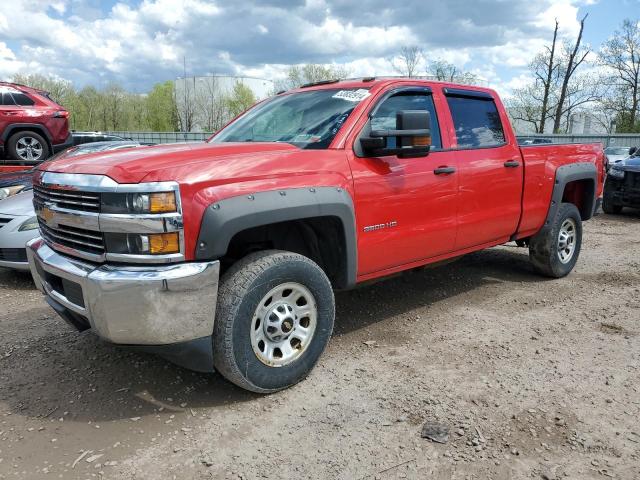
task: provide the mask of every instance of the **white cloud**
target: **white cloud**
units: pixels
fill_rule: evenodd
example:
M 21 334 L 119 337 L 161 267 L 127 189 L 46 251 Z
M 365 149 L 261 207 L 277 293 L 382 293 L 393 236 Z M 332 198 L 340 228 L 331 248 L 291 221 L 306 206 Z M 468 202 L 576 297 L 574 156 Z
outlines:
M 22 69 L 26 67 L 25 63 L 18 60 L 15 55 L 13 51 L 9 48 L 5 42 L 0 41 L 0 79 L 4 77 L 9 77 L 17 73 Z
M 579 26 L 578 7 L 594 0 L 485 0 L 475 3 L 464 0 L 408 0 L 402 3 L 374 0 L 345 1 L 329 0 L 239 2 L 228 0 L 141 0 L 121 0 L 108 11 L 101 11 L 84 0 L 12 0 L 12 11 L 30 12 L 26 22 L 9 22 L 6 10 L 0 10 L 0 76 L 6 77 L 25 70 L 67 77 L 79 86 L 90 83 L 100 86 L 109 81 L 117 81 L 134 90 L 145 91 L 154 83 L 182 75 L 184 56 L 189 74 L 230 73 L 277 78 L 283 76 L 288 64 L 315 63 L 345 65 L 354 76 L 396 74 L 388 60 L 404 46 L 414 44 L 423 47 L 428 60 L 442 59 L 479 75 L 491 84 L 513 89 L 531 59 L 550 39 L 555 19 L 560 21 L 562 39 L 575 35 Z

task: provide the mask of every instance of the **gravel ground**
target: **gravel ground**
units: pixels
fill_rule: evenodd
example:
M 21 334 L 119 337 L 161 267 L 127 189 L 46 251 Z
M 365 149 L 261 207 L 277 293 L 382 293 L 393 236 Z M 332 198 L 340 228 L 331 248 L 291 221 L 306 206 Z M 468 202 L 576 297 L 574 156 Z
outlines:
M 585 244 L 576 270 L 564 280 L 546 280 L 533 274 L 524 249 L 507 246 L 468 255 L 454 264 L 407 273 L 369 286 L 337 294 L 338 313 L 335 336 L 316 369 L 307 380 L 285 392 L 259 397 L 230 385 L 219 376 L 192 373 L 150 355 L 128 352 L 100 342 L 90 333 L 77 334 L 53 313 L 26 275 L 0 270 L 0 478 L 132 478 L 136 479 L 265 478 L 389 479 L 394 478 L 476 479 L 640 478 L 640 325 L 640 216 L 628 214 L 619 216 L 600 216 L 585 225 Z M 420 436 L 424 422 L 436 422 L 450 429 L 447 443 L 435 443 Z

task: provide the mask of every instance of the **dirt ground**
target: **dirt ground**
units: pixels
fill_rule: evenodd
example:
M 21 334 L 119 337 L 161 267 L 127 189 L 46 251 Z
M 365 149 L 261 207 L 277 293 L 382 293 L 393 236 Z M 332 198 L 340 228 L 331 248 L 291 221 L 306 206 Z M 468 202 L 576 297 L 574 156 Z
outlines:
M 27 275 L 0 269 L 0 478 L 129 479 L 263 478 L 378 479 L 412 478 L 573 479 L 640 479 L 640 215 L 631 213 L 618 216 L 600 216 L 585 225 L 583 252 L 574 273 L 562 280 L 544 280 L 532 272 L 525 249 L 507 246 L 472 254 L 451 265 L 409 273 L 353 291 L 337 293 L 336 333 L 318 366 L 306 381 L 284 392 L 268 396 L 250 394 L 225 382 L 220 376 L 192 373 L 150 355 L 128 352 L 100 342 L 90 333 L 78 334 L 53 314 Z M 442 445 L 420 437 L 422 425 L 429 420 L 450 428 L 449 440 Z

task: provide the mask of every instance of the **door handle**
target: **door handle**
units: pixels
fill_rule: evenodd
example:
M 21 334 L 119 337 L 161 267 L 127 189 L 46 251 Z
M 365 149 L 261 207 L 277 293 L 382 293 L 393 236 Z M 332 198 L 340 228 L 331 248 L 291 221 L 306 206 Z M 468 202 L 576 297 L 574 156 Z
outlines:
M 439 167 L 435 169 L 434 170 L 434 174 L 439 175 L 446 175 L 454 173 L 456 171 L 455 167 L 450 167 L 446 166 L 444 167 Z
M 509 168 L 516 168 L 520 166 L 520 162 L 516 160 L 510 160 L 512 161 L 508 161 L 504 162 L 504 167 Z

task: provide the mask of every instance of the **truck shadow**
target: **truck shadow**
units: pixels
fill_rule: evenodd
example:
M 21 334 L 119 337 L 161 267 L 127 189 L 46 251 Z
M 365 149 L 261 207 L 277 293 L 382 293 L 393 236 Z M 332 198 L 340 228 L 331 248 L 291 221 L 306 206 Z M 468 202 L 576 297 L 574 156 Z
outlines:
M 230 384 L 218 374 L 200 374 L 183 369 L 153 355 L 129 351 L 100 341 L 91 333 L 78 334 L 52 313 L 31 332 L 24 334 L 33 337 L 28 340 L 18 339 L 29 346 L 15 348 L 2 358 L 2 372 L 0 380 L 0 399 L 17 415 L 43 421 L 69 412 L 64 422 L 101 422 L 183 412 L 188 415 L 206 407 L 208 415 L 215 416 L 219 407 L 240 402 L 257 401 L 264 397 L 247 392 Z M 491 283 L 538 282 L 542 279 L 532 272 L 525 249 L 503 247 L 468 255 L 455 263 L 431 269 L 409 272 L 369 286 L 337 293 L 337 312 L 335 335 L 340 336 L 394 316 L 455 296 Z M 15 318 L 4 318 L 10 322 L 25 322 L 16 313 Z
M 0 288 L 4 287 L 16 290 L 31 290 L 35 289 L 32 277 L 29 271 L 19 271 L 2 267 L 0 267 Z
M 528 258 L 528 250 L 510 246 L 505 246 L 469 254 L 452 263 L 432 268 L 427 267 L 406 272 L 391 278 L 346 292 L 339 292 L 336 296 L 336 308 L 337 314 L 334 335 L 343 335 L 389 318 L 454 297 L 488 284 L 518 282 L 540 282 L 546 279 L 534 273 Z

